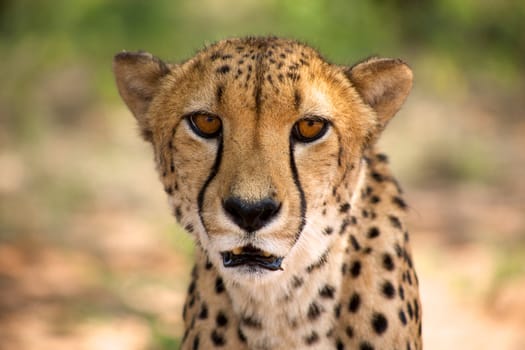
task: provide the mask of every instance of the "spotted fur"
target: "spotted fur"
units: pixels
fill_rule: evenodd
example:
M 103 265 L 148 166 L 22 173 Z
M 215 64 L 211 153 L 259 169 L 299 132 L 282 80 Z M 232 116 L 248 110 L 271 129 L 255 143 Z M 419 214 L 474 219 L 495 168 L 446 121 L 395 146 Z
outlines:
M 196 240 L 196 261 L 183 313 L 185 327 L 182 349 L 421 349 L 421 309 L 418 293 L 418 282 L 411 256 L 407 228 L 403 220 L 408 207 L 402 197 L 400 188 L 388 167 L 388 158 L 375 150 L 375 142 L 390 119 L 401 106 L 411 88 L 412 76 L 410 69 L 400 60 L 372 58 L 351 67 L 341 67 L 328 62 L 316 51 L 300 43 L 276 38 L 245 38 L 225 40 L 207 47 L 188 60 L 179 64 L 167 64 L 146 53 L 120 53 L 115 57 L 114 69 L 120 94 L 136 117 L 143 135 L 153 146 L 157 168 L 176 219 Z M 233 197 L 252 203 L 268 199 L 279 204 L 278 214 L 253 232 L 244 231 L 225 211 L 224 201 Z M 283 258 L 281 270 L 269 271 L 259 268 L 233 268 L 224 266 L 221 253 L 247 244 Z M 313 142 L 301 142 L 293 137 L 292 128 L 303 117 L 323 118 L 329 131 Z M 206 139 L 193 132 L 189 119 L 196 113 L 206 113 L 220 118 L 223 128 L 217 137 Z

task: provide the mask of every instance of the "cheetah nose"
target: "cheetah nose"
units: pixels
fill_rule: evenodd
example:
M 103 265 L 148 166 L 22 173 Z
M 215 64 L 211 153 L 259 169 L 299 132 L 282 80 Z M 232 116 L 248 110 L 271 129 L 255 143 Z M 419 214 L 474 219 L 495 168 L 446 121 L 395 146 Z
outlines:
M 259 229 L 267 224 L 276 216 L 280 209 L 281 204 L 270 198 L 266 198 L 256 202 L 247 201 L 237 197 L 231 197 L 224 201 L 223 202 L 223 207 L 233 221 L 240 227 L 250 233 Z

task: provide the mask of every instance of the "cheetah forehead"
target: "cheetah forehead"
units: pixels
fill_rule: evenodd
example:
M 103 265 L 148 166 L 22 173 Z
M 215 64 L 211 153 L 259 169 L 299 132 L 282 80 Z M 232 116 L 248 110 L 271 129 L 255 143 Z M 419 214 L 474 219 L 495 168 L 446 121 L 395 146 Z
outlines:
M 204 49 L 185 65 L 190 80 L 199 80 L 202 84 L 185 107 L 185 112 L 196 110 L 216 110 L 218 106 L 236 101 L 236 110 L 248 110 L 259 114 L 266 108 L 285 105 L 301 114 L 324 115 L 332 114 L 333 99 L 330 95 L 331 85 L 336 84 L 347 88 L 351 85 L 338 69 L 325 61 L 317 51 L 310 47 L 294 41 L 276 38 L 246 38 L 225 40 Z

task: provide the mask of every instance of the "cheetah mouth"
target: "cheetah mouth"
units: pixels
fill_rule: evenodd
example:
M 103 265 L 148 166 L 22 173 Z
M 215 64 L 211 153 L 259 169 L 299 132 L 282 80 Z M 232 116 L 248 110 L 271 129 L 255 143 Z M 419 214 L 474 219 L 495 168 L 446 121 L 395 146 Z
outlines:
M 282 270 L 281 264 L 284 258 L 275 256 L 267 252 L 250 245 L 247 246 L 236 248 L 230 251 L 223 252 L 221 253 L 223 260 L 223 265 L 228 268 L 232 267 L 245 266 L 258 267 L 273 271 Z

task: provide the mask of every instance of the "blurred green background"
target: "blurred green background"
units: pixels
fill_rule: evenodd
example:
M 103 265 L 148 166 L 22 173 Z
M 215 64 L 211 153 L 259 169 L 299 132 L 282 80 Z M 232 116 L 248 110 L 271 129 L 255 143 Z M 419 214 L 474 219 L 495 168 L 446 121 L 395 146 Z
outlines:
M 403 109 L 389 126 L 381 143 L 407 192 L 413 210 L 410 219 L 424 307 L 424 336 L 427 349 L 471 348 L 484 349 L 525 349 L 525 181 L 525 1 L 367 0 L 256 0 L 88 1 L 0 0 L 0 349 L 176 349 L 182 332 L 181 311 L 192 258 L 192 240 L 175 225 L 155 173 L 150 148 L 139 139 L 133 118 L 120 101 L 111 74 L 111 57 L 120 50 L 145 50 L 171 62 L 188 58 L 205 45 L 226 37 L 269 34 L 300 39 L 319 49 L 327 59 L 340 64 L 352 64 L 371 55 L 399 57 L 409 62 L 415 73 L 414 91 Z

